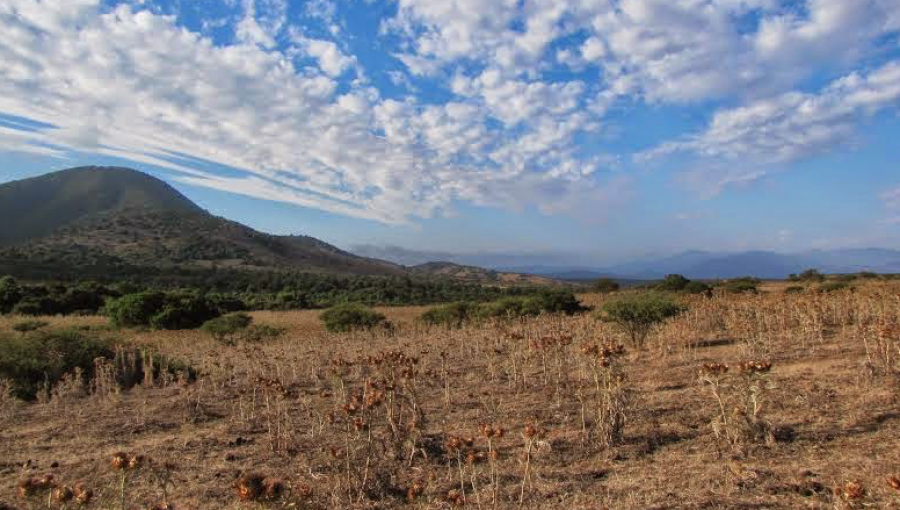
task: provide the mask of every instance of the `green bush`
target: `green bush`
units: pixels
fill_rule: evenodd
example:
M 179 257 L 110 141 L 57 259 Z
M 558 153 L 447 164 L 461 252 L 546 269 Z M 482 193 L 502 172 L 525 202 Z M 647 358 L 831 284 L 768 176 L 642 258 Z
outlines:
M 165 304 L 166 298 L 165 293 L 149 291 L 125 295 L 108 303 L 106 307 L 106 311 L 112 323 L 118 327 L 132 327 L 149 326 L 151 318 L 160 312 Z
M 808 269 L 797 275 L 791 275 L 793 280 L 802 281 L 811 281 L 820 282 L 825 280 L 825 276 L 821 272 L 816 269 Z
M 13 277 L 9 276 L 0 277 L 0 313 L 5 314 L 13 310 L 13 309 L 22 297 L 22 293 L 21 288 Z
M 669 274 L 661 282 L 656 285 L 656 290 L 675 292 L 684 290 L 691 280 L 690 280 L 679 274 Z
M 740 278 L 729 280 L 722 286 L 726 292 L 733 293 L 756 293 L 758 290 L 757 286 L 761 282 L 757 278 L 745 277 L 744 278 Z
M 844 282 L 829 282 L 821 284 L 817 287 L 816 291 L 822 293 L 829 293 L 852 289 L 852 288 L 848 283 Z
M 253 324 L 248 327 L 241 336 L 242 340 L 249 343 L 256 343 L 275 339 L 280 337 L 285 333 L 285 329 L 269 325 L 261 324 Z
M 347 332 L 355 330 L 364 329 L 370 330 L 379 326 L 387 326 L 388 324 L 384 315 L 362 305 L 355 303 L 343 303 L 330 308 L 321 313 L 320 317 L 324 324 L 326 329 L 331 332 Z
M 168 330 L 197 328 L 207 321 L 218 316 L 219 312 L 215 305 L 205 298 L 189 293 L 179 293 L 167 294 L 160 292 L 142 292 L 123 296 L 107 304 L 106 311 L 113 324 L 118 327 L 149 327 Z
M 671 318 L 676 317 L 686 309 L 667 295 L 652 292 L 627 295 L 606 303 L 602 307 L 598 318 L 602 320 L 615 323 L 629 335 L 632 345 L 639 349 L 643 347 L 646 338 L 654 328 Z
M 0 378 L 10 381 L 14 396 L 27 400 L 33 400 L 42 387 L 51 387 L 65 375 L 72 372 L 77 368 L 81 369 L 86 378 L 91 375 L 95 358 L 112 358 L 114 354 L 110 342 L 75 331 L 38 331 L 23 335 L 0 335 Z
M 546 290 L 536 295 L 526 299 L 526 303 L 533 300 L 534 305 L 526 304 L 526 308 L 530 308 L 535 305 L 539 307 L 538 313 L 542 312 L 551 313 L 563 313 L 570 315 L 588 310 L 582 306 L 575 295 L 571 291 L 557 290 Z
M 40 316 L 53 315 L 57 314 L 59 309 L 58 304 L 54 299 L 45 296 L 43 297 L 33 296 L 35 297 L 27 297 L 18 302 L 12 309 L 13 314 L 32 316 Z
M 218 342 L 228 345 L 234 345 L 236 342 L 236 336 L 241 332 L 247 329 L 252 323 L 252 317 L 244 313 L 234 313 L 209 320 L 202 325 L 202 330 L 210 334 Z
M 188 294 L 171 294 L 166 296 L 165 305 L 158 313 L 151 317 L 149 325 L 154 329 L 163 330 L 177 330 L 198 328 L 207 321 L 219 316 L 218 309 L 204 297 Z
M 700 294 L 707 293 L 711 292 L 712 288 L 705 283 L 698 281 L 694 280 L 689 282 L 683 289 L 684 292 L 690 294 Z
M 27 320 L 18 322 L 13 325 L 12 329 L 23 334 L 41 329 L 49 325 L 48 321 L 36 320 Z
M 600 278 L 593 283 L 592 288 L 595 292 L 601 293 L 603 294 L 615 292 L 620 289 L 620 284 L 614 280 L 610 278 Z
M 460 327 L 466 323 L 473 320 L 478 316 L 479 306 L 478 304 L 467 302 L 457 302 L 429 309 L 420 316 L 419 320 L 428 325 L 456 328 Z

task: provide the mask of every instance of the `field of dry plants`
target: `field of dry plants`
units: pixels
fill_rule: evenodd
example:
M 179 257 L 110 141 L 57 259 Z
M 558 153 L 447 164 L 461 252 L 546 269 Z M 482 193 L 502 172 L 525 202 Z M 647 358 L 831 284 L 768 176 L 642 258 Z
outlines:
M 689 310 L 653 333 L 643 353 L 635 351 L 615 325 L 596 320 L 591 314 L 530 319 L 454 329 L 429 329 L 415 323 L 422 308 L 382 309 L 397 326 L 394 333 L 327 334 L 312 311 L 253 313 L 256 323 L 287 328 L 283 337 L 264 343 L 221 346 L 202 332 L 102 332 L 125 339 L 130 345 L 190 364 L 197 372 L 196 381 L 182 375 L 146 379 L 125 392 L 109 381 L 135 354 L 123 353 L 121 360 L 103 365 L 88 385 L 71 380 L 37 403 L 0 400 L 0 508 L 197 509 L 471 508 L 476 509 L 689 509 L 900 508 L 900 285 L 873 281 L 842 292 L 785 294 L 774 287 L 763 293 L 683 298 Z M 106 324 L 104 317 L 50 318 L 53 327 Z M 586 304 L 597 305 L 606 297 L 582 296 Z M 0 318 L 0 329 L 9 329 L 16 318 Z

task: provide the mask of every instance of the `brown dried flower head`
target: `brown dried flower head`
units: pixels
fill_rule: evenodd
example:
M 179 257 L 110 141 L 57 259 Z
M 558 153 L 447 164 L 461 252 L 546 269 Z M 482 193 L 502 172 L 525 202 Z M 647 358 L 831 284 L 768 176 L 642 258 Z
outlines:
M 113 469 L 120 470 L 124 470 L 128 468 L 129 464 L 130 458 L 128 454 L 124 452 L 115 452 L 110 460 L 110 464 Z
M 62 486 L 54 489 L 52 496 L 53 500 L 60 504 L 65 505 L 72 501 L 75 497 L 75 492 L 73 488 L 68 486 Z
M 853 500 L 860 499 L 864 497 L 866 493 L 865 489 L 861 482 L 857 480 L 853 480 L 847 482 L 843 490 L 843 495 L 845 499 L 849 500 Z
M 75 485 L 74 490 L 75 498 L 78 504 L 84 506 L 88 505 L 93 501 L 94 493 L 92 489 L 87 488 L 82 484 L 80 483 Z
M 275 501 L 281 498 L 285 490 L 285 485 L 281 480 L 273 478 L 266 478 L 263 484 L 263 499 L 270 501 Z
M 238 498 L 244 501 L 254 501 L 260 498 L 264 491 L 264 485 L 265 477 L 258 474 L 249 474 L 241 476 L 236 482 L 235 485 L 236 494 Z
M 887 482 L 890 487 L 896 491 L 900 492 L 900 475 L 892 475 L 887 477 Z

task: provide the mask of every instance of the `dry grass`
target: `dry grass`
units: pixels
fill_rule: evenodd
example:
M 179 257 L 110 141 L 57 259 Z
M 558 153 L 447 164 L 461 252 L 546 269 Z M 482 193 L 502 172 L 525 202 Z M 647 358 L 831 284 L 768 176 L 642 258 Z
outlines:
M 421 328 L 414 322 L 422 308 L 382 309 L 399 328 L 394 336 L 362 333 L 335 335 L 324 332 L 315 312 L 253 313 L 257 322 L 288 328 L 282 339 L 266 344 L 223 348 L 200 332 L 122 332 L 129 341 L 190 362 L 202 373 L 196 382 L 154 381 L 126 392 L 105 392 L 84 396 L 61 395 L 45 404 L 23 404 L 0 400 L 0 501 L 21 508 L 47 507 L 15 497 L 19 481 L 52 473 L 60 484 L 82 483 L 95 490 L 93 508 L 120 509 L 123 484 L 127 508 L 148 508 L 165 500 L 179 509 L 298 508 L 447 508 L 688 509 L 899 508 L 900 495 L 888 478 L 900 474 L 897 328 L 900 324 L 900 288 L 870 282 L 850 293 L 786 295 L 779 293 L 689 299 L 690 311 L 655 334 L 647 351 L 613 355 L 613 347 L 625 340 L 617 330 L 588 316 L 539 318 L 451 331 Z M 728 363 L 729 370 L 720 374 L 722 406 L 700 375 L 702 367 Z M 132 471 L 113 470 L 109 460 L 119 451 L 146 456 L 146 465 Z M 102 318 L 51 318 L 54 327 L 104 323 Z M 739 361 L 772 362 L 771 370 L 740 371 Z M 8 329 L 16 319 L 0 318 L 0 328 Z M 584 296 L 587 303 L 597 305 L 603 297 Z

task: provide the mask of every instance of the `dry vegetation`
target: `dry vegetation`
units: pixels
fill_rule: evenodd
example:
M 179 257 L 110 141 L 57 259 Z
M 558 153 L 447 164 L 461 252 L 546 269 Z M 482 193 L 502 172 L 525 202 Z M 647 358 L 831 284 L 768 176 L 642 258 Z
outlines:
M 382 333 L 326 334 L 314 312 L 266 312 L 253 314 L 257 323 L 288 328 L 283 338 L 263 344 L 221 346 L 201 332 L 113 332 L 132 343 L 190 363 L 201 374 L 194 383 L 177 376 L 147 380 L 126 392 L 97 380 L 84 388 L 75 381 L 37 404 L 0 400 L 0 508 L 77 508 L 86 497 L 90 508 L 230 509 L 247 508 L 478 508 L 654 509 L 685 508 L 900 508 L 898 361 L 900 350 L 900 287 L 874 282 L 830 294 L 767 293 L 686 298 L 689 311 L 653 334 L 644 352 L 635 352 L 618 329 L 587 314 L 571 317 L 552 316 L 452 330 L 424 328 L 414 323 L 422 308 L 382 309 L 397 328 L 392 337 Z M 56 326 L 105 323 L 101 318 L 47 318 Z M 1 318 L 0 329 L 10 329 L 16 318 Z M 606 298 L 586 296 L 589 305 Z

